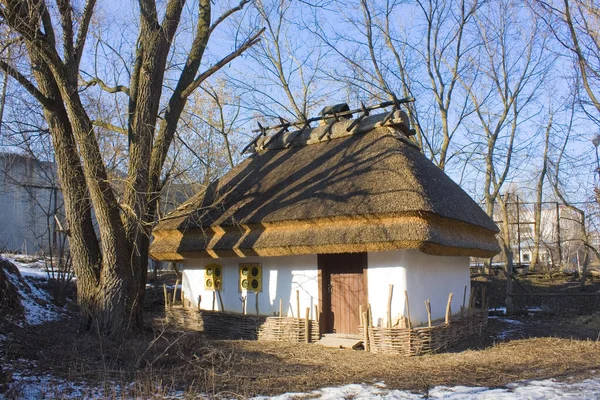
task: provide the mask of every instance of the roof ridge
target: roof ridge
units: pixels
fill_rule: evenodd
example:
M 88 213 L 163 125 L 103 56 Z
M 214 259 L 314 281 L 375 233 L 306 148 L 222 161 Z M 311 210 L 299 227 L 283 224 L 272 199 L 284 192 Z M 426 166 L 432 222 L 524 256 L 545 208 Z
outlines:
M 291 147 L 300 147 L 318 143 L 327 142 L 331 140 L 357 134 L 364 134 L 381 127 L 386 127 L 392 129 L 401 140 L 419 149 L 418 145 L 409 139 L 410 125 L 408 115 L 403 110 L 395 110 L 390 118 L 387 113 L 381 113 L 364 117 L 358 123 L 352 119 L 332 120 L 332 122 L 312 128 L 306 128 L 290 132 L 278 133 L 272 135 L 260 137 L 256 142 L 254 149 L 255 153 L 267 150 L 285 149 Z

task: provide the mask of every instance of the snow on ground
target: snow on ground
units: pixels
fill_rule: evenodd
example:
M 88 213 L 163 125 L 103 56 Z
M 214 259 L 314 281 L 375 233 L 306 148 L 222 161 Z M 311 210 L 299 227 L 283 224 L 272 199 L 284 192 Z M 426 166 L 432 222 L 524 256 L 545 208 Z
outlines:
M 372 384 L 351 384 L 335 387 L 327 387 L 305 393 L 288 393 L 272 397 L 260 396 L 252 398 L 252 400 L 293 400 L 310 399 L 333 400 L 343 399 L 364 400 L 372 399 L 393 400 L 445 399 L 450 400 L 517 400 L 521 399 L 540 400 L 590 400 L 600 398 L 600 377 L 579 382 L 564 383 L 555 380 L 525 381 L 512 383 L 500 388 L 453 386 L 455 387 L 439 386 L 431 389 L 426 393 L 421 393 L 387 388 L 383 382 Z M 32 399 L 47 399 L 58 398 L 65 399 L 128 398 L 127 394 L 133 386 L 122 388 L 117 385 L 111 385 L 108 393 L 100 387 L 91 387 L 81 383 L 74 383 L 48 375 L 28 376 L 14 373 L 15 382 L 12 386 L 11 398 L 27 400 Z M 191 398 L 189 393 L 177 391 L 160 398 L 177 400 Z M 211 398 L 209 395 L 194 394 L 193 398 Z M 164 388 L 157 388 L 158 393 L 164 393 Z M 0 400 L 4 396 L 0 394 Z
M 19 270 L 24 281 L 20 281 L 17 276 L 10 273 L 9 271 L 5 270 L 7 277 L 18 290 L 21 298 L 21 303 L 25 312 L 25 323 L 33 325 L 40 324 L 48 321 L 60 319 L 64 315 L 64 311 L 53 304 L 51 296 L 44 290 L 40 288 L 40 281 L 47 280 L 47 273 L 42 269 L 43 263 L 38 262 L 28 263 L 21 263 L 7 257 Z
M 451 387 L 441 386 L 430 389 L 427 394 L 398 390 L 387 389 L 383 382 L 372 385 L 360 384 L 352 384 L 343 386 L 324 388 L 307 393 L 289 393 L 273 397 L 255 397 L 254 400 L 281 400 L 314 399 L 329 400 L 344 399 L 365 400 L 369 399 L 404 400 L 433 399 L 466 400 L 506 400 L 529 399 L 533 400 L 576 399 L 580 400 L 600 398 L 600 378 L 573 383 L 558 382 L 552 379 L 540 381 L 527 381 L 509 384 L 501 388 L 471 387 L 459 386 Z

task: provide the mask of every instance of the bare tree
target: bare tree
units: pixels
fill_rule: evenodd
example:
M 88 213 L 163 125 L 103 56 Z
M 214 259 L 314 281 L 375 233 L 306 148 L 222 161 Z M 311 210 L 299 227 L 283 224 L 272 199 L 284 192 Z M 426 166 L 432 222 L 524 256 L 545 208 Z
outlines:
M 537 8 L 538 13 L 546 22 L 548 26 L 552 31 L 556 40 L 568 53 L 579 72 L 580 82 L 588 99 L 580 97 L 580 101 L 589 117 L 598 125 L 600 121 L 600 40 L 598 34 L 598 28 L 600 21 L 600 3 L 596 0 L 535 0 L 534 4 Z M 587 106 L 591 106 L 594 112 L 589 112 Z
M 484 176 L 483 194 L 488 215 L 493 216 L 495 202 L 505 183 L 510 177 L 517 149 L 522 148 L 517 138 L 522 123 L 530 117 L 529 110 L 538 94 L 543 81 L 550 67 L 545 38 L 541 31 L 537 18 L 517 1 L 504 0 L 486 5 L 477 16 L 478 29 L 480 37 L 480 53 L 471 60 L 477 66 L 478 72 L 471 82 L 461 79 L 474 107 L 476 117 L 472 129 L 475 133 L 476 151 L 483 154 Z
M 544 146 L 542 158 L 542 164 L 536 184 L 535 194 L 534 211 L 533 248 L 531 257 L 530 268 L 532 270 L 536 270 L 539 266 L 540 243 L 541 239 L 542 211 L 542 206 L 544 191 L 544 185 L 548 168 L 549 148 L 554 116 L 554 112 L 550 109 L 548 120 L 545 131 L 544 140 Z
M 162 91 L 166 67 L 185 4 L 185 0 L 168 0 L 161 8 L 152 0 L 138 0 L 139 22 L 135 52 L 128 84 L 108 88 L 99 77 L 94 82 L 109 91 L 128 98 L 126 130 L 128 138 L 127 174 L 122 196 L 118 196 L 111 185 L 92 119 L 80 92 L 80 71 L 91 22 L 96 6 L 96 0 L 87 0 L 81 9 L 67 0 L 59 0 L 50 5 L 44 0 L 1 0 L 0 5 L 0 22 L 14 32 L 27 49 L 28 65 L 12 64 L 6 60 L 0 60 L 0 68 L 17 81 L 41 105 L 52 136 L 60 183 L 63 190 L 70 245 L 77 276 L 78 299 L 84 318 L 84 328 L 95 326 L 104 333 L 118 335 L 127 330 L 142 325 L 142 307 L 147 270 L 150 231 L 155 218 L 158 197 L 162 184 L 161 176 L 166 157 L 176 132 L 178 122 L 189 97 L 208 77 L 256 43 L 261 32 L 255 33 L 230 53 L 202 72 L 198 73 L 210 36 L 222 22 L 248 3 L 244 0 L 213 19 L 210 0 L 202 0 L 198 3 L 196 28 L 173 90 L 167 95 Z M 99 237 L 95 232 L 92 219 L 92 207 L 99 227 Z M 163 95 L 167 105 L 161 110 Z
M 307 120 L 315 109 L 335 90 L 323 82 L 323 71 L 327 56 L 326 48 L 313 36 L 308 34 L 301 24 L 302 16 L 310 6 L 301 2 L 285 0 L 261 0 L 253 2 L 253 16 L 259 25 L 264 25 L 266 29 L 262 40 L 247 53 L 251 62 L 245 64 L 243 70 L 236 69 L 228 73 L 228 79 L 243 96 L 242 108 L 254 114 L 252 118 L 258 115 L 263 118 L 285 118 L 291 122 Z

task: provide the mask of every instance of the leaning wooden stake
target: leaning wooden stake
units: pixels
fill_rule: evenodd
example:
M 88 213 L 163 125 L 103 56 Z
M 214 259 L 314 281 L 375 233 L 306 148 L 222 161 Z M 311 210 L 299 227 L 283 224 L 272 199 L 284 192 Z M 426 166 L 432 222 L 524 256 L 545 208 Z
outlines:
M 319 310 L 318 305 L 315 305 L 314 307 L 315 311 L 315 315 L 314 320 L 318 322 L 319 322 L 320 318 L 319 317 Z
M 305 320 L 305 341 L 306 343 L 310 343 L 310 307 L 307 307 L 306 309 Z
M 198 296 L 198 301 L 197 306 L 198 310 L 201 310 L 201 295 Z
M 469 303 L 469 307 L 470 309 L 474 308 L 475 304 L 475 289 L 473 286 L 471 289 Z
M 296 304 L 297 316 L 300 320 L 301 317 L 300 308 L 300 297 L 299 290 L 296 290 Z
M 481 301 L 481 308 L 483 312 L 487 311 L 487 305 L 486 290 L 486 286 L 482 286 Z
M 362 319 L 363 311 L 363 307 L 361 303 L 359 306 L 359 315 L 360 323 L 362 326 L 363 322 L 363 317 Z
M 172 303 L 173 305 L 176 304 L 176 300 L 177 290 L 179 283 L 179 279 L 177 279 L 175 285 L 173 293 Z
M 166 284 L 163 284 L 164 297 L 165 309 L 166 310 L 168 310 L 169 306 L 169 301 L 167 289 Z
M 464 311 L 466 303 L 466 298 L 467 286 L 465 286 L 464 289 L 463 296 L 463 300 L 461 310 L 461 316 L 465 315 L 464 314 Z
M 370 351 L 369 340 L 369 336 L 368 329 L 369 331 L 368 323 L 369 319 L 368 314 L 368 312 L 363 312 L 362 316 L 364 337 L 363 338 L 364 350 L 368 352 Z
M 283 317 L 282 310 L 282 299 L 280 299 L 279 304 L 279 317 Z
M 393 293 L 393 289 L 394 285 L 390 283 L 389 288 L 388 296 L 387 313 L 387 327 L 390 328 L 392 327 L 392 310 L 391 312 Z
M 451 309 L 451 304 L 453 296 L 453 293 L 449 293 L 448 301 L 446 310 L 445 321 L 446 324 L 450 323 Z
M 412 327 L 411 320 L 409 303 L 409 299 L 407 290 L 406 289 L 404 293 L 405 295 L 405 301 L 407 316 L 407 326 L 410 330 Z
M 220 311 L 224 312 L 225 310 L 222 298 L 220 291 L 221 290 L 216 290 L 218 296 L 220 307 Z
M 255 301 L 256 315 L 259 315 L 259 292 L 255 292 Z
M 212 311 L 215 311 L 216 301 L 216 291 L 213 291 L 212 294 L 213 294 L 212 305 Z
M 430 301 L 428 298 L 425 302 L 426 310 L 427 310 L 428 322 L 428 327 L 430 327 L 432 326 L 431 309 Z

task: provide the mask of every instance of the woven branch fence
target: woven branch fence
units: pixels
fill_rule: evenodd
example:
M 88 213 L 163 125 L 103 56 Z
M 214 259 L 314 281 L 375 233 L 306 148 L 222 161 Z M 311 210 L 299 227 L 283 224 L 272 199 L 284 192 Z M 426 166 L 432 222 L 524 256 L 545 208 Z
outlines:
M 259 328 L 258 339 L 263 340 L 279 341 L 299 343 L 304 342 L 309 343 L 318 341 L 320 338 L 318 321 L 289 317 L 268 317 L 263 325 Z
M 450 323 L 441 322 L 440 324 L 429 327 L 401 328 L 397 327 L 368 327 L 369 348 L 371 352 L 393 353 L 408 356 L 416 356 L 429 353 L 433 353 L 450 347 L 473 336 L 481 334 L 487 325 L 487 312 L 477 309 L 472 309 L 468 315 L 455 316 Z M 364 327 L 360 326 L 360 332 L 364 337 Z
M 250 315 L 246 315 L 230 312 L 210 311 L 204 310 L 200 311 L 194 308 L 176 307 L 171 307 L 165 311 L 167 323 L 182 329 L 203 332 L 207 335 L 213 337 L 220 339 L 243 340 L 257 340 L 260 326 L 263 325 L 267 317 L 263 316 Z

